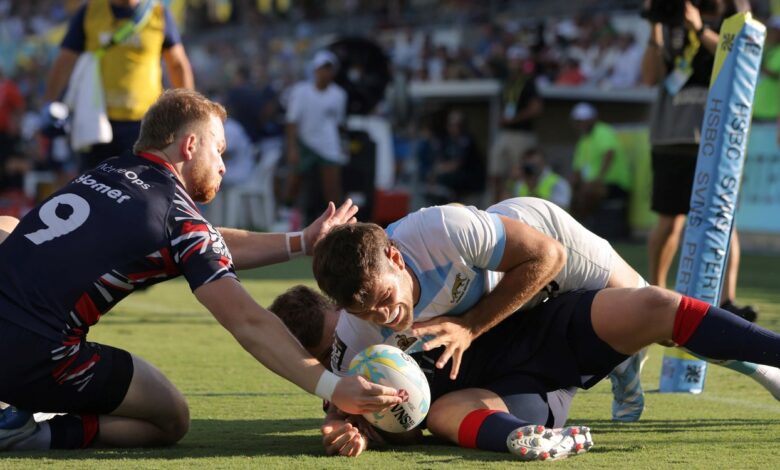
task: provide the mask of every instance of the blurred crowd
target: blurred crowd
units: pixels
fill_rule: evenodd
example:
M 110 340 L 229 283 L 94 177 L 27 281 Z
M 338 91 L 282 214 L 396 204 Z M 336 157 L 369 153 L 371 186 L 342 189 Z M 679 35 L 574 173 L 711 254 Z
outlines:
M 166 3 L 178 22 L 195 76 L 196 88 L 225 103 L 252 143 L 282 135 L 286 93 L 294 83 L 312 72 L 305 67 L 313 53 L 335 39 L 335 32 L 363 36 L 371 34 L 383 48 L 390 61 L 396 82 L 507 78 L 509 57 L 524 61 L 525 72 L 541 82 L 568 86 L 591 85 L 620 88 L 636 86 L 643 42 L 634 36 L 642 23 L 636 14 L 637 1 L 583 2 L 580 9 L 589 13 L 563 17 L 549 14 L 567 2 L 523 2 L 522 10 L 516 2 L 422 1 L 363 2 L 359 1 L 297 2 L 274 0 L 171 0 Z M 39 113 L 47 73 L 71 14 L 82 2 L 78 0 L 46 0 L 39 2 L 16 2 L 0 0 L 0 128 L 7 142 L 1 152 L 0 192 L 23 196 L 24 175 L 31 170 L 52 171 L 58 174 L 51 181 L 67 178 L 77 167 L 65 143 L 38 133 Z M 385 101 L 375 110 L 386 115 L 396 111 Z M 338 20 L 345 17 L 351 18 L 346 29 Z M 607 13 L 616 7 L 630 13 Z

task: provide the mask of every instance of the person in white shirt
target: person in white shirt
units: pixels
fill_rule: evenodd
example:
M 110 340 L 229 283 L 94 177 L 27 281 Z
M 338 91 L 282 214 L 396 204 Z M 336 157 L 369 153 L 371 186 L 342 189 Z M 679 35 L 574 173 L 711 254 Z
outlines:
M 323 200 L 342 201 L 341 168 L 349 161 L 341 145 L 339 128 L 346 116 L 347 93 L 333 81 L 338 62 L 334 54 L 326 50 L 321 50 L 315 55 L 311 64 L 314 76 L 312 80 L 301 81 L 295 85 L 290 92 L 286 116 L 286 155 L 290 173 L 284 202 L 288 206 L 294 205 L 299 193 L 303 174 L 313 170 L 318 171 L 321 183 Z

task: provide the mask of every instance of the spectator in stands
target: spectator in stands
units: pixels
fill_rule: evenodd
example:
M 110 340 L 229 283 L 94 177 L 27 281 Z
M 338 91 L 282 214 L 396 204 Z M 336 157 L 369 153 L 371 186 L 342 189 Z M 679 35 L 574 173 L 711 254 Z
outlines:
M 296 84 L 290 92 L 286 117 L 286 153 L 289 172 L 285 203 L 288 209 L 295 208 L 304 175 L 314 173 L 313 177 L 319 177 L 324 201 L 332 201 L 338 204 L 342 198 L 342 185 L 341 181 L 342 167 L 347 163 L 347 157 L 341 144 L 340 128 L 346 116 L 347 96 L 345 91 L 333 82 L 338 62 L 334 54 L 326 50 L 322 50 L 316 53 L 311 63 L 314 75 L 313 80 L 305 80 Z
M 263 100 L 260 90 L 257 89 L 252 82 L 250 74 L 250 67 L 246 64 L 239 64 L 234 73 L 232 86 L 227 91 L 225 99 L 225 105 L 230 111 L 230 116 L 241 125 L 246 135 L 254 142 L 258 141 L 260 131 L 258 127 L 259 113 Z
M 422 52 L 423 44 L 423 39 L 422 35 L 415 32 L 415 29 L 408 27 L 402 32 L 397 33 L 393 43 L 392 58 L 394 66 L 402 68 L 413 68 L 419 59 Z
M 31 167 L 24 157 L 20 132 L 22 119 L 25 109 L 25 101 L 16 83 L 11 79 L 4 76 L 0 70 L 0 192 L 10 190 L 20 190 L 22 186 L 22 180 L 24 173 Z
M 66 88 L 72 72 L 81 53 L 105 50 L 100 62 L 100 74 L 106 98 L 107 113 L 113 132 L 113 139 L 110 143 L 94 145 L 89 151 L 81 155 L 81 165 L 83 169 L 91 168 L 102 160 L 129 150 L 137 138 L 140 128 L 141 119 L 148 108 L 162 92 L 162 80 L 161 59 L 165 62 L 169 78 L 173 87 L 194 88 L 194 82 L 191 67 L 176 26 L 168 8 L 158 1 L 124 0 L 88 0 L 73 16 L 61 45 L 59 54 L 51 67 L 44 97 L 47 103 L 59 99 Z M 117 42 L 119 30 L 132 25 L 132 33 Z
M 25 100 L 19 88 L 14 80 L 4 76 L 2 69 L 0 69 L 0 150 L 12 147 L 15 141 L 19 139 L 20 133 L 21 120 L 25 110 Z
M 513 170 L 514 181 L 509 185 L 508 192 L 505 198 L 516 197 L 536 197 L 550 201 L 567 210 L 570 206 L 572 193 L 570 184 L 564 177 L 554 172 L 551 166 L 547 163 L 543 152 L 538 147 L 532 147 L 525 152 L 519 165 Z
M 576 145 L 573 163 L 572 185 L 573 195 L 572 214 L 582 223 L 599 235 L 607 237 L 624 237 L 628 235 L 626 215 L 631 180 L 629 162 L 619 143 L 614 129 L 606 123 L 599 121 L 596 109 L 591 104 L 582 102 L 577 104 L 572 110 L 570 115 L 574 126 L 580 137 Z M 610 217 L 609 223 L 599 223 Z
M 716 0 L 703 0 L 698 8 L 688 1 L 684 11 L 684 24 L 679 26 L 666 26 L 659 23 L 651 23 L 651 35 L 643 59 L 641 69 L 642 82 L 648 85 L 658 85 L 659 91 L 650 125 L 653 181 L 652 210 L 659 215 L 658 222 L 648 238 L 650 284 L 666 287 L 667 275 L 678 247 L 689 209 L 698 151 L 701 125 L 719 36 L 718 31 L 721 21 L 737 10 L 737 0 L 723 2 L 727 8 L 723 11 L 723 4 Z M 757 313 L 752 306 L 739 307 L 734 304 L 740 251 L 737 231 L 733 229 L 723 288 L 722 307 L 751 321 L 756 319 Z
M 596 45 L 597 52 L 592 62 L 588 64 L 588 67 L 585 72 L 590 83 L 598 85 L 602 83 L 611 73 L 618 59 L 619 52 L 615 44 L 617 41 L 614 35 L 610 33 L 605 33 L 600 36 Z
M 617 53 L 610 73 L 606 80 L 606 85 L 611 88 L 630 88 L 636 86 L 639 80 L 643 50 L 637 45 L 632 33 L 622 33 L 618 36 L 617 45 Z
M 471 193 L 478 192 L 484 190 L 484 164 L 480 157 L 474 140 L 468 133 L 466 129 L 465 115 L 460 110 L 454 109 L 448 114 L 446 134 L 432 149 L 432 165 L 428 178 L 428 185 L 426 189 L 426 194 L 429 204 L 434 205 L 445 204 L 452 201 L 462 201 Z
M 578 60 L 570 56 L 569 58 L 565 59 L 554 84 L 564 86 L 577 86 L 581 85 L 586 81 L 586 77 L 581 71 Z
M 501 98 L 502 114 L 498 136 L 490 151 L 488 169 L 492 187 L 492 201 L 499 201 L 506 185 L 507 178 L 513 167 L 517 165 L 522 154 L 528 149 L 536 145 L 536 138 L 533 127 L 534 119 L 541 114 L 543 107 L 542 100 L 537 91 L 534 76 L 525 69 L 529 55 L 527 50 L 520 46 L 512 46 L 507 52 L 509 75 L 503 86 Z

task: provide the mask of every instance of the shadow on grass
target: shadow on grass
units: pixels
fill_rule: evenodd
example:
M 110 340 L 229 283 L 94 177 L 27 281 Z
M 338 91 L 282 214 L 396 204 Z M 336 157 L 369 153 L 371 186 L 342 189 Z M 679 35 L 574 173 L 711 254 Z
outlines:
M 49 460 L 76 461 L 87 459 L 111 461 L 144 460 L 158 459 L 167 460 L 192 459 L 207 459 L 221 457 L 241 457 L 248 458 L 271 457 L 325 457 L 318 429 L 322 422 L 320 419 L 277 419 L 236 420 L 196 419 L 192 421 L 189 434 L 177 445 L 165 448 L 111 449 L 89 449 L 83 450 L 39 452 L 13 452 L 3 455 L 3 461 L 11 463 L 16 459 L 44 458 Z M 452 461 L 474 460 L 487 461 L 513 460 L 509 455 L 487 452 L 476 452 L 459 448 L 433 436 L 425 436 L 421 444 L 413 446 L 378 448 L 377 453 L 420 453 L 433 457 L 451 457 Z M 437 459 L 437 463 L 447 463 L 447 459 Z
M 167 448 L 135 449 L 94 449 L 70 451 L 53 451 L 44 453 L 16 452 L 5 454 L 3 460 L 10 463 L 16 458 L 25 459 L 36 457 L 58 460 L 80 460 L 87 459 L 106 460 L 161 459 L 165 460 L 186 459 L 205 459 L 217 457 L 324 457 L 318 430 L 321 419 L 270 419 L 238 420 L 194 419 L 188 436 L 178 445 Z M 732 420 L 710 419 L 696 420 L 682 419 L 678 420 L 644 420 L 638 423 L 623 424 L 605 420 L 594 420 L 589 423 L 598 443 L 598 436 L 613 433 L 686 433 L 690 435 L 692 431 L 721 430 L 725 427 L 733 428 L 760 429 L 762 425 L 776 424 L 774 420 Z M 508 454 L 463 449 L 436 437 L 426 435 L 420 444 L 412 446 L 379 448 L 371 451 L 381 453 L 387 452 L 408 454 L 410 460 L 418 459 L 420 454 L 433 459 L 438 464 L 469 461 L 482 462 L 517 461 L 514 457 Z M 641 447 L 597 446 L 590 452 L 601 454 L 630 454 Z M 420 463 L 431 463 L 423 458 Z
M 687 435 L 694 435 L 698 432 L 718 432 L 726 428 L 736 432 L 740 431 L 759 430 L 766 426 L 773 426 L 777 424 L 777 420 L 769 419 L 696 419 L 662 420 L 644 419 L 636 423 L 620 423 L 609 420 L 591 420 L 586 424 L 593 430 L 594 436 L 612 434 L 646 434 L 650 435 L 683 433 Z M 701 439 L 693 439 L 697 441 Z

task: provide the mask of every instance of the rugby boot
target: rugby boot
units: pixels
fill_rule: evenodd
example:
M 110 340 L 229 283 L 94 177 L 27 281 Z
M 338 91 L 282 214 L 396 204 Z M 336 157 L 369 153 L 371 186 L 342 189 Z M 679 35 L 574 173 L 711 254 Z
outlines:
M 640 381 L 641 370 L 647 357 L 647 347 L 638 352 L 616 367 L 609 375 L 610 380 L 612 384 L 613 400 L 612 407 L 612 419 L 615 421 L 626 422 L 634 422 L 639 420 L 644 408 L 644 393 Z
M 514 430 L 507 438 L 507 448 L 522 461 L 545 460 L 558 460 L 586 452 L 594 445 L 589 428 L 584 426 L 572 426 L 564 428 L 554 429 L 539 425 L 527 425 Z
M 722 303 L 721 308 L 737 315 L 750 322 L 755 322 L 758 316 L 758 311 L 751 305 L 740 306 L 736 305 L 729 299 Z

